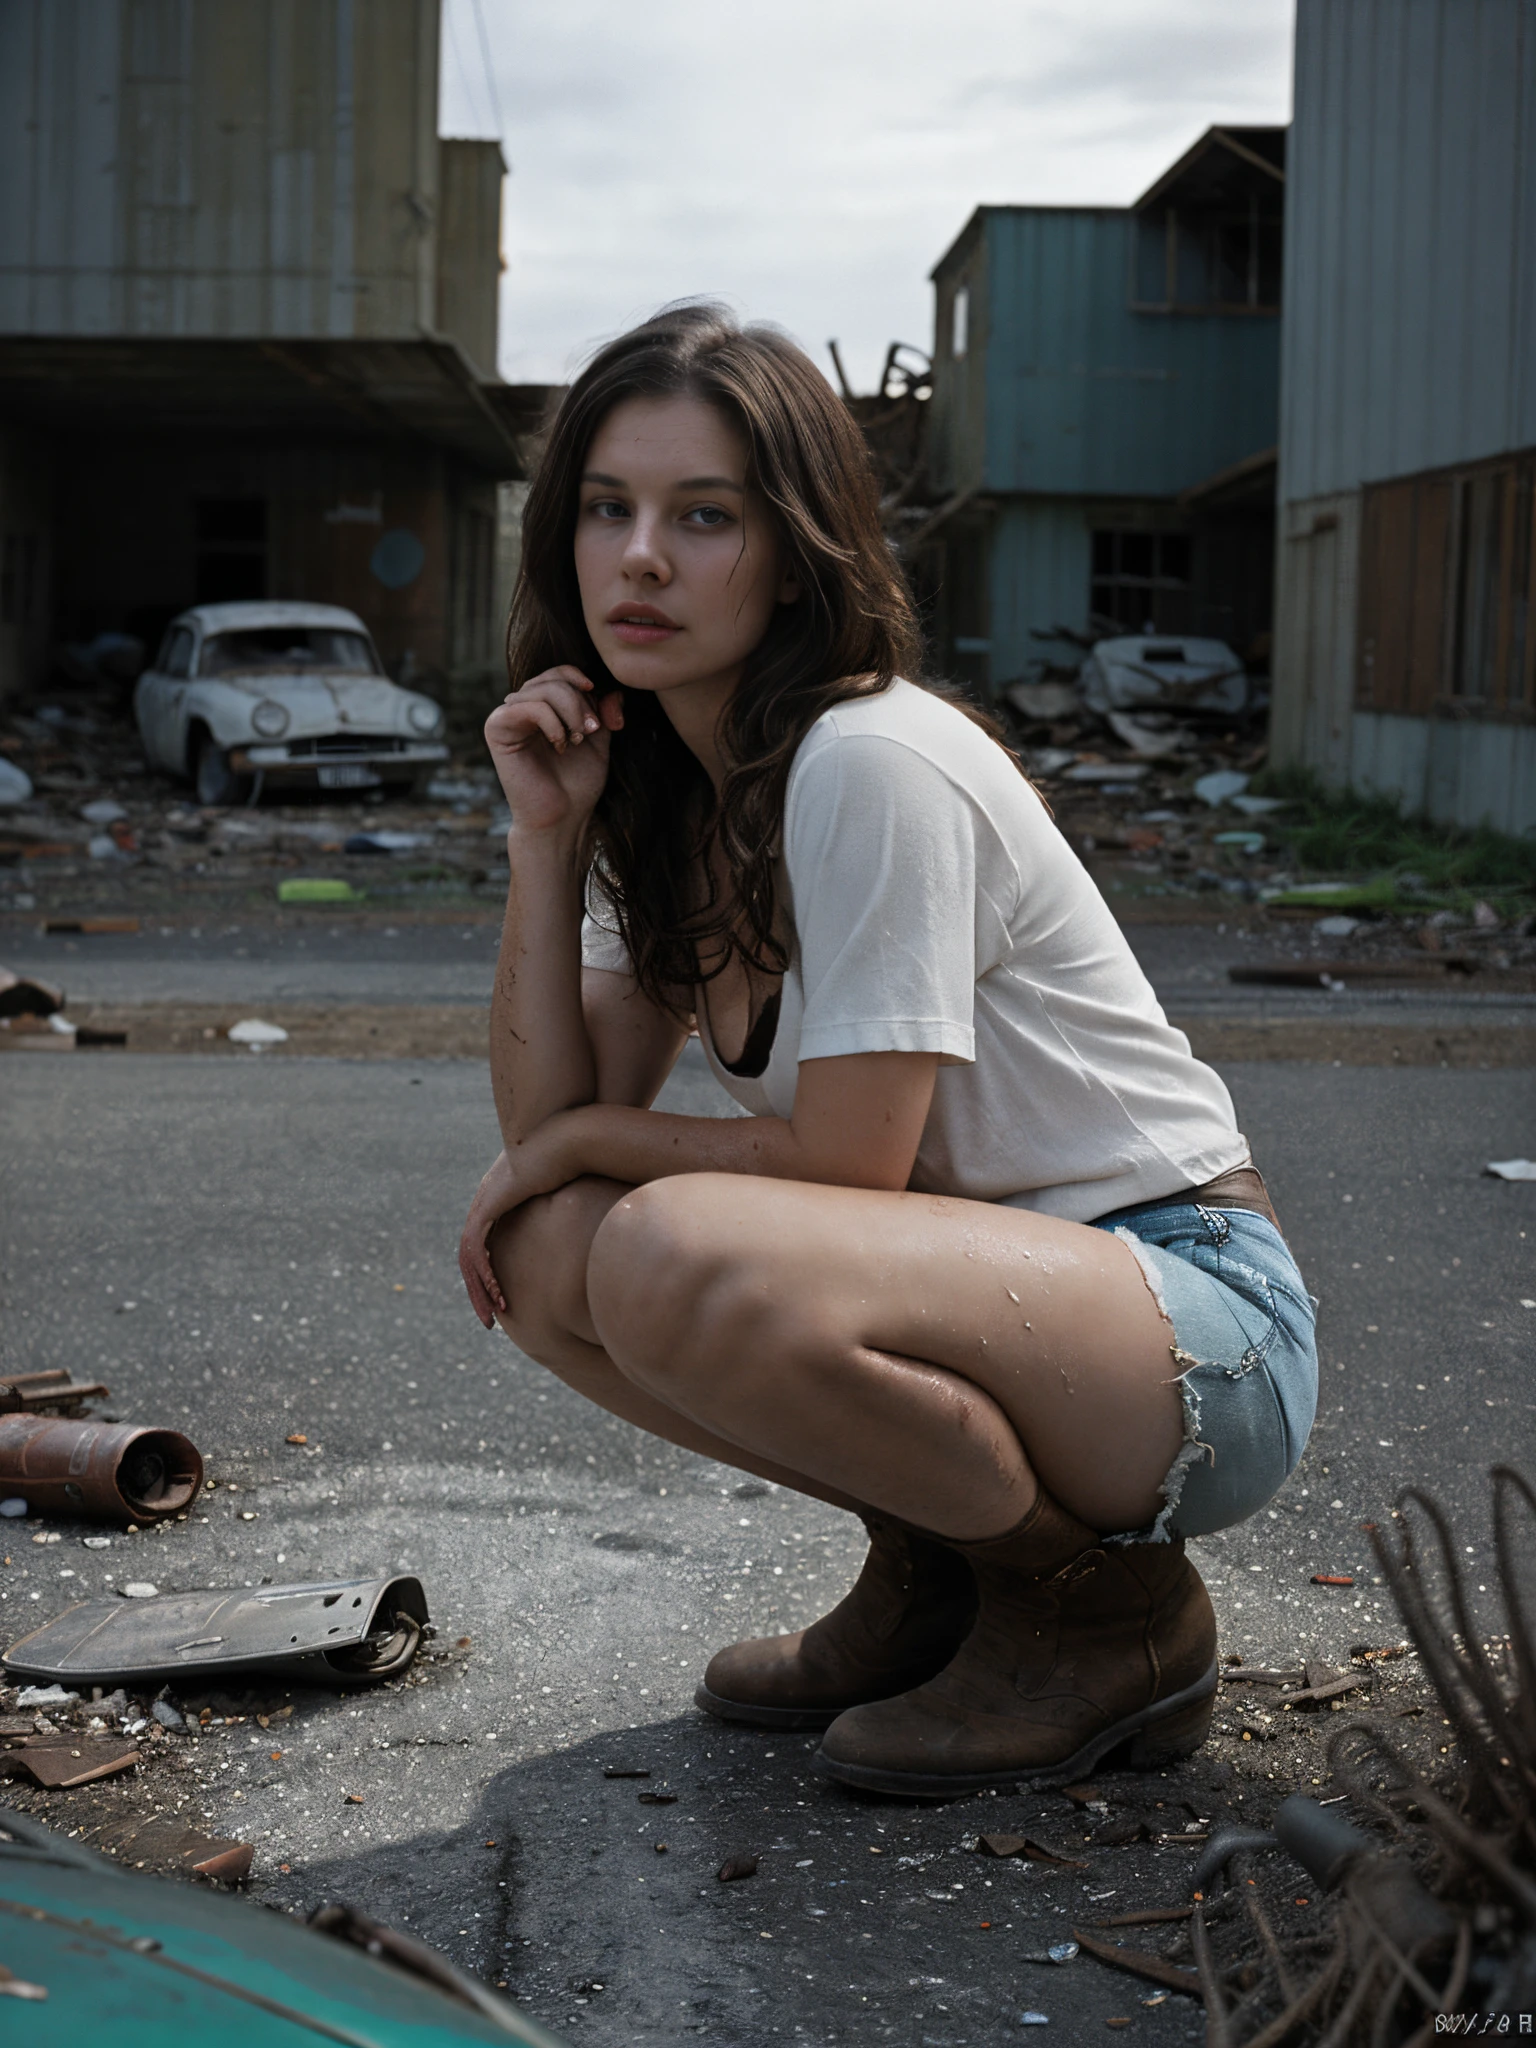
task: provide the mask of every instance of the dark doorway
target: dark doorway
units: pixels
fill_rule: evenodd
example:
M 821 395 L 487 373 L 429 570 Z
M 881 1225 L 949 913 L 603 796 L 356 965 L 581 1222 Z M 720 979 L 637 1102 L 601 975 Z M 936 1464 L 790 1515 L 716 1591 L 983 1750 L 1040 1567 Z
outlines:
M 196 544 L 195 601 L 200 604 L 264 599 L 267 594 L 267 507 L 262 499 L 211 499 L 197 502 L 195 529 Z

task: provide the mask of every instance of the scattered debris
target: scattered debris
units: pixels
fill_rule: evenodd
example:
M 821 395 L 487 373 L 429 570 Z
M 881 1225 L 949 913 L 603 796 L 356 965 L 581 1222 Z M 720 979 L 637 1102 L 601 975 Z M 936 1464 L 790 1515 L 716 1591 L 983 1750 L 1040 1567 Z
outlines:
M 1197 1996 L 1201 1995 L 1201 1982 L 1197 1974 L 1170 1963 L 1152 1952 L 1120 1947 L 1074 1926 L 1072 1936 L 1086 1953 L 1105 1963 L 1173 1989 Z
M 646 1791 L 637 1795 L 637 1804 L 653 1806 L 665 1806 L 677 1803 L 679 1794 L 663 1791 Z
M 175 1431 L 88 1419 L 54 1419 L 28 1414 L 0 1414 L 0 1482 L 20 1488 L 31 1510 L 146 1525 L 186 1510 L 203 1485 L 203 1460 L 189 1439 Z
M 998 1858 L 1022 1856 L 1031 1861 L 1068 1869 L 1086 1869 L 1090 1867 L 1086 1861 L 1065 1854 L 1034 1838 L 1020 1835 L 994 1833 L 976 1837 L 976 1846 L 979 1853 Z
M 65 1000 L 62 992 L 48 984 L 31 977 L 20 977 L 9 970 L 0 967 L 0 1018 L 36 1017 L 44 1018 L 63 1010 Z
M 0 1500 L 0 1516 L 8 1518 L 22 1518 L 30 1512 L 27 1501 L 23 1498 L 13 1496 Z
M 287 905 L 330 905 L 363 902 L 368 892 L 342 879 L 320 878 L 290 878 L 279 883 L 276 892 L 278 902 Z
M 1191 734 L 1168 714 L 1155 712 L 1138 715 L 1110 710 L 1106 715 L 1106 724 L 1136 754 L 1148 759 L 1159 759 L 1182 751 L 1190 744 Z
M 33 1372 L 0 1374 L 0 1414 L 21 1411 L 31 1413 L 47 1412 L 73 1414 L 88 1400 L 104 1397 L 111 1391 L 101 1383 L 74 1380 L 69 1369 L 57 1368 Z M 26 1512 L 25 1501 L 18 1510 L 0 1501 L 0 1514 Z
M 1353 1587 L 1355 1581 L 1352 1576 L 1333 1574 L 1313 1574 L 1310 1582 L 1318 1586 L 1348 1588 Z
M 1006 1858 L 1024 1854 L 1028 1845 L 1025 1837 L 1011 1834 L 991 1834 L 977 1837 L 977 1848 L 979 1853 L 996 1858 Z
M 25 772 L 4 757 L 0 755 L 0 808 L 10 808 L 30 801 L 34 794 L 34 786 Z
M 177 1868 L 185 1873 L 239 1884 L 249 1875 L 254 1857 L 253 1846 L 232 1838 L 212 1837 L 170 1818 L 125 1821 L 97 1835 L 96 1847 L 127 1862 L 143 1863 L 153 1861 L 157 1866 Z
M 1245 774 L 1230 770 L 1217 770 L 1201 777 L 1193 784 L 1193 793 L 1202 802 L 1212 808 L 1217 808 L 1245 792 L 1250 778 Z
M 78 1692 L 67 1690 L 56 1683 L 44 1686 L 30 1686 L 21 1688 L 17 1700 L 18 1708 L 58 1708 L 66 1706 L 79 1700 L 80 1696 Z
M 1056 1941 L 1045 1950 L 1024 1955 L 1021 1960 L 1035 1964 L 1062 1966 L 1076 1959 L 1080 1951 L 1077 1941 Z
M 1480 963 L 1470 955 L 1443 953 L 1417 958 L 1379 960 L 1349 959 L 1308 960 L 1304 962 L 1281 961 L 1235 965 L 1228 967 L 1228 978 L 1233 984 L 1292 987 L 1332 987 L 1348 981 L 1418 982 L 1443 980 L 1449 974 L 1469 975 L 1477 970 Z
M 259 1053 L 276 1044 L 287 1042 L 289 1034 L 285 1028 L 259 1019 L 242 1019 L 228 1028 L 226 1035 L 230 1042 L 248 1047 L 254 1053 Z
M 43 927 L 45 935 L 80 935 L 84 936 L 135 935 L 141 930 L 138 916 L 96 916 L 79 918 L 58 918 L 46 920 Z
M 1092 1839 L 1095 1847 L 1123 1847 L 1152 1837 L 1156 1831 L 1144 1814 L 1134 1811 L 1117 1818 L 1113 1818 L 1095 1829 Z
M 29 1738 L 21 1747 L 0 1751 L 0 1771 L 13 1776 L 22 1771 L 40 1787 L 51 1790 L 68 1789 L 120 1773 L 134 1767 L 138 1761 L 138 1747 L 132 1740 L 112 1741 L 61 1738 L 55 1735 Z
M 648 1767 L 620 1765 L 604 1765 L 603 1770 L 604 1777 L 610 1779 L 648 1779 L 652 1774 Z
M 147 1596 L 127 1607 L 116 1599 L 85 1601 L 20 1639 L 0 1659 L 9 1671 L 26 1676 L 95 1683 L 185 1680 L 190 1670 L 224 1678 L 260 1670 L 332 1684 L 371 1683 L 396 1676 L 412 1663 L 429 1623 L 424 1593 L 417 1578 L 401 1576 L 234 1589 L 211 1589 Z
M 1120 1927 L 1171 1923 L 1190 1919 L 1194 1908 L 1190 1907 L 1153 1908 L 1130 1912 L 1094 1921 L 1090 1924 L 1098 1928 L 1111 1929 Z
M 716 1871 L 717 1880 L 725 1884 L 750 1877 L 756 1873 L 759 1867 L 759 1856 L 752 1854 L 739 1854 L 727 1858 Z
M 132 1599 L 152 1599 L 158 1597 L 159 1589 L 150 1581 L 129 1581 L 118 1589 L 121 1597 Z
M 1536 1161 L 1524 1158 L 1514 1158 L 1505 1160 L 1488 1162 L 1484 1173 L 1509 1181 L 1536 1181 Z
M 1049 2025 L 1048 2014 L 1034 2010 L 1026 2010 L 1019 2015 L 1019 2024 L 1024 2026 Z
M 1213 639 L 1127 636 L 1099 640 L 1082 665 L 1078 681 L 1087 707 L 1101 713 L 1164 708 L 1239 716 L 1246 710 L 1250 686 L 1242 663 L 1227 644 Z
M 343 852 L 347 854 L 388 855 L 413 851 L 432 844 L 431 834 L 396 830 L 376 830 L 350 835 L 343 843 Z
M 46 2001 L 49 1994 L 45 1987 L 15 1976 L 8 1968 L 0 1964 L 0 1995 L 30 2001 Z

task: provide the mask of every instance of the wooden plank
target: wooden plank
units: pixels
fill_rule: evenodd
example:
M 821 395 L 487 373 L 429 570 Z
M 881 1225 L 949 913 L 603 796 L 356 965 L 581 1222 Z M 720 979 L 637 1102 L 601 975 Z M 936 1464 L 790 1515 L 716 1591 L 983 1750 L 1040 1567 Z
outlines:
M 1498 590 L 1491 700 L 1496 709 L 1503 709 L 1509 697 L 1509 661 L 1513 634 L 1514 554 L 1516 542 L 1517 470 L 1512 466 L 1496 476 L 1492 489 L 1502 494 L 1501 516 L 1498 525 Z
M 1446 642 L 1446 594 L 1450 587 L 1449 558 L 1453 493 L 1451 479 L 1439 476 L 1420 479 L 1417 497 L 1412 570 L 1413 588 L 1413 618 L 1405 710 L 1413 716 L 1428 717 L 1442 692 Z

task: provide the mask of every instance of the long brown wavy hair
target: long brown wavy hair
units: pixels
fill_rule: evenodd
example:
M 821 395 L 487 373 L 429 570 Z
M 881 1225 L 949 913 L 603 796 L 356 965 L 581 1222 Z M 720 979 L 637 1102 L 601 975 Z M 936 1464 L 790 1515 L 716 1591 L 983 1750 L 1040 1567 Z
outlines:
M 586 629 L 573 555 L 581 480 L 591 442 L 609 411 L 626 399 L 694 396 L 714 405 L 742 432 L 749 450 L 747 482 L 766 499 L 800 588 L 797 602 L 778 606 L 723 716 L 720 739 L 729 766 L 717 804 L 708 776 L 650 691 L 624 690 L 624 725 L 612 738 L 608 780 L 593 817 L 592 883 L 625 941 L 638 983 L 650 998 L 677 1015 L 691 1010 L 701 951 L 715 956 L 710 978 L 738 955 L 763 973 L 781 974 L 789 961 L 774 928 L 774 880 L 788 776 L 796 750 L 816 718 L 837 702 L 880 693 L 898 676 L 921 677 L 921 641 L 911 596 L 882 531 L 876 480 L 863 438 L 847 409 L 802 351 L 773 328 L 741 325 L 712 303 L 670 307 L 602 348 L 565 393 L 549 429 L 525 508 L 521 568 L 508 628 L 507 661 L 513 690 L 557 663 L 573 663 L 601 694 L 618 687 Z M 715 889 L 708 853 L 718 842 L 730 888 Z

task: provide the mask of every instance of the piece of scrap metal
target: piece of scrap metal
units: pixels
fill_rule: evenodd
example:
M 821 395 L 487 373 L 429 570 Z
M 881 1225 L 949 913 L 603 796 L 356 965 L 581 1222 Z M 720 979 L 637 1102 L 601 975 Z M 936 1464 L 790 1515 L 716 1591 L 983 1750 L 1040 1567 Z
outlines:
M 0 1757 L 0 1772 L 13 1777 L 23 1773 L 44 1789 L 68 1789 L 127 1771 L 138 1762 L 138 1748 L 132 1741 L 59 1737 L 34 1738 L 21 1747 L 8 1749 Z
M 96 1836 L 96 1845 L 122 1862 L 139 1867 L 150 1863 L 228 1882 L 241 1882 L 249 1875 L 254 1857 L 253 1845 L 231 1838 L 212 1837 L 173 1819 L 156 1818 L 122 1823 Z
M 201 1589 L 127 1601 L 115 1597 L 80 1603 L 20 1639 L 0 1658 L 9 1674 L 80 1684 L 184 1682 L 210 1674 L 220 1679 L 261 1671 L 322 1684 L 370 1684 L 399 1675 L 411 1665 L 429 1623 L 425 1594 L 415 1576 L 383 1577 L 259 1587 Z
M 46 1017 L 63 1009 L 65 1000 L 63 992 L 46 983 L 29 976 L 20 977 L 0 966 L 0 1019 L 27 1015 Z
M 175 1431 L 89 1419 L 52 1419 L 30 1414 L 0 1414 L 0 1491 L 25 1498 L 31 1512 L 69 1515 L 144 1525 L 165 1519 L 191 1506 L 203 1484 L 203 1459 L 188 1438 Z
M 73 1380 L 70 1369 L 56 1368 L 33 1372 L 0 1374 L 0 1413 L 54 1411 L 74 1412 L 87 1400 L 104 1397 L 111 1391 L 104 1384 Z

